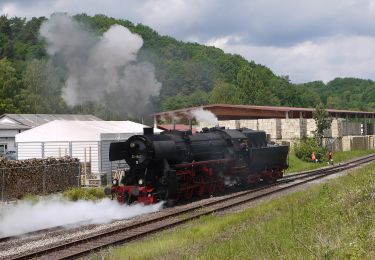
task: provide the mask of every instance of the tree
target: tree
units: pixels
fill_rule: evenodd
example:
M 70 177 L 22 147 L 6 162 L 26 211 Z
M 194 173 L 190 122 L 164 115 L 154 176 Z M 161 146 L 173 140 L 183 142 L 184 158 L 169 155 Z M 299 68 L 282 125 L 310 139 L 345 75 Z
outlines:
M 24 112 L 35 113 L 59 113 L 66 111 L 66 105 L 61 96 L 62 88 L 63 84 L 59 76 L 58 72 L 50 61 L 44 60 L 32 60 L 27 66 L 22 77 L 22 81 L 25 88 L 23 89 L 21 94 L 22 98 L 22 104 L 26 111 Z
M 196 91 L 192 93 L 189 95 L 184 95 L 180 93 L 174 96 L 170 97 L 168 97 L 163 103 L 162 101 L 161 108 L 164 110 L 172 110 L 182 108 L 199 106 L 204 105 L 208 103 L 208 94 L 201 90 L 196 90 Z
M 235 96 L 236 88 L 234 85 L 220 81 L 216 82 L 215 82 L 213 90 L 210 92 L 209 99 L 209 103 L 214 104 L 240 104 L 240 102 Z
M 313 113 L 313 117 L 315 121 L 316 125 L 316 130 L 314 134 L 320 145 L 322 145 L 322 141 L 324 136 L 324 131 L 330 128 L 331 127 L 332 119 L 329 114 L 325 109 L 323 105 L 324 104 L 319 103 L 321 104 L 317 105 L 315 110 Z
M 254 69 L 249 66 L 246 66 L 240 70 L 237 76 L 237 83 L 238 89 L 237 87 L 236 97 L 242 104 L 259 105 L 272 105 L 279 102 L 278 101 L 277 97 L 273 95 L 269 89 L 265 87 L 262 81 L 258 79 L 257 75 Z
M 20 86 L 19 82 L 16 77 L 16 72 L 12 65 L 12 63 L 6 59 L 2 59 L 0 62 L 0 114 L 5 113 L 11 113 L 18 112 L 17 105 L 17 101 L 16 97 L 20 91 Z

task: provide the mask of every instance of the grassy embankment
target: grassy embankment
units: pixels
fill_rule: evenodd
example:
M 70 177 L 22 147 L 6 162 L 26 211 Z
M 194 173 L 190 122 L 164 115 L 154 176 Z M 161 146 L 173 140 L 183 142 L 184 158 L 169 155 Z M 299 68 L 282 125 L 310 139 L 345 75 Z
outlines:
M 108 259 L 148 259 L 152 258 L 169 259 L 281 259 L 375 259 L 375 190 L 375 162 L 366 167 L 339 178 L 331 180 L 327 183 L 315 185 L 303 191 L 293 193 L 258 205 L 240 212 L 222 216 L 207 216 L 193 222 L 186 227 L 180 227 L 175 230 L 163 232 L 143 241 L 131 243 L 126 246 L 91 256 L 91 258 L 102 258 L 103 254 Z
M 327 166 L 327 162 L 314 163 L 310 162 L 306 162 L 299 159 L 295 156 L 293 152 L 290 152 L 289 157 L 289 167 L 286 172 L 287 174 L 290 173 L 298 172 L 303 171 L 310 170 L 322 167 Z M 335 152 L 334 155 L 334 162 L 335 164 L 359 157 L 375 153 L 374 149 L 370 150 L 357 150 L 341 152 Z

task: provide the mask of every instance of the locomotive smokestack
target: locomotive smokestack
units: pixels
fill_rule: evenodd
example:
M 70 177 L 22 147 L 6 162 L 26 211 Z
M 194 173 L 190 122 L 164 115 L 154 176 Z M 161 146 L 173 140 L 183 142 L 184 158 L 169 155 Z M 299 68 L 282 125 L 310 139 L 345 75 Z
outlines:
M 150 127 L 147 127 L 143 128 L 143 134 L 146 135 L 153 135 L 154 133 L 154 128 Z

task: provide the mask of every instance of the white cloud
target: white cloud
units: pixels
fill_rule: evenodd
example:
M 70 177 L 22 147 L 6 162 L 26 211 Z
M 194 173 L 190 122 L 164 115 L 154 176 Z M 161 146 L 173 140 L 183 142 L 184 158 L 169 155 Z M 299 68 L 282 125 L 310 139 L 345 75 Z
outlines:
M 238 53 L 247 58 L 270 67 L 277 74 L 289 75 L 293 81 L 298 82 L 318 79 L 329 80 L 338 76 L 355 76 L 375 79 L 375 74 L 372 69 L 375 56 L 373 40 L 375 36 L 375 0 L 332 0 L 328 1 L 318 0 L 266 0 L 241 0 L 231 1 L 209 0 L 204 1 L 198 0 L 82 0 L 4 0 L 0 5 L 0 13 L 6 13 L 10 16 L 48 16 L 53 12 L 66 12 L 70 14 L 85 13 L 92 15 L 99 13 L 118 18 L 127 19 L 135 23 L 142 23 L 151 27 L 161 34 L 169 35 L 179 40 L 192 41 L 209 44 L 222 48 L 226 51 Z
M 265 46 L 246 44 L 232 44 L 227 42 L 227 36 L 210 42 L 218 43 L 218 46 L 227 52 L 240 54 L 248 59 L 268 66 L 278 75 L 289 75 L 292 82 L 303 82 L 317 80 L 329 81 L 337 77 L 351 77 L 370 78 L 374 79 L 375 73 L 375 37 L 353 36 L 342 36 L 327 37 L 314 41 L 307 41 L 296 44 L 292 46 L 282 47 Z
M 144 24 L 151 25 L 155 28 L 157 28 L 160 33 L 165 34 L 170 34 L 171 31 L 183 31 L 188 30 L 192 27 L 198 26 L 206 21 L 205 15 L 209 7 L 215 2 L 211 0 L 200 1 L 202 0 L 192 0 L 188 1 L 180 0 L 156 0 L 154 1 L 147 1 L 136 11 Z
M 211 39 L 205 43 L 208 46 L 212 46 L 223 49 L 227 47 L 229 45 L 236 44 L 240 43 L 242 38 L 240 36 L 236 35 L 229 35 L 227 36 L 216 38 Z

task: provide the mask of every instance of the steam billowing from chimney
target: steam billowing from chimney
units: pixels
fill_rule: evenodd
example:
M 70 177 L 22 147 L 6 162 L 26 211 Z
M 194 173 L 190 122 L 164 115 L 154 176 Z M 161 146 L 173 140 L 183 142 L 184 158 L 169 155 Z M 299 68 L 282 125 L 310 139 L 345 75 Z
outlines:
M 219 122 L 217 118 L 211 111 L 205 110 L 201 107 L 200 107 L 190 112 L 193 117 L 199 122 L 203 122 L 209 124 L 213 126 L 215 126 L 219 125 Z
M 127 28 L 119 25 L 113 25 L 101 36 L 96 35 L 82 24 L 63 14 L 55 14 L 41 26 L 40 33 L 47 43 L 47 52 L 53 57 L 56 64 L 67 71 L 67 77 L 63 91 L 63 97 L 69 106 L 74 106 L 89 101 L 96 101 L 107 107 L 110 111 L 119 112 L 135 115 L 140 115 L 149 112 L 150 103 L 149 98 L 158 94 L 162 84 L 155 79 L 154 68 L 151 64 L 137 61 L 137 54 L 143 44 L 143 40 L 139 35 L 131 33 Z

